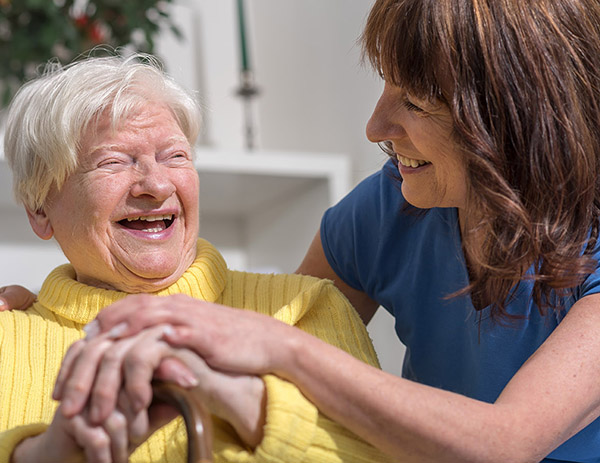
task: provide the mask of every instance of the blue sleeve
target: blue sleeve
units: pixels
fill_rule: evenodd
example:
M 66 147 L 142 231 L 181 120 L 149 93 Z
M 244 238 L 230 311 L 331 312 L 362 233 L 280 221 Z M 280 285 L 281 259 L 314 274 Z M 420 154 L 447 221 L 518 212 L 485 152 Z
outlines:
M 373 296 L 373 276 L 382 272 L 382 255 L 386 235 L 394 228 L 390 221 L 395 221 L 401 211 L 404 200 L 401 194 L 397 171 L 389 160 L 381 170 L 365 179 L 337 204 L 326 211 L 321 222 L 320 236 L 324 252 L 329 264 L 337 275 L 347 284 L 353 288 Z

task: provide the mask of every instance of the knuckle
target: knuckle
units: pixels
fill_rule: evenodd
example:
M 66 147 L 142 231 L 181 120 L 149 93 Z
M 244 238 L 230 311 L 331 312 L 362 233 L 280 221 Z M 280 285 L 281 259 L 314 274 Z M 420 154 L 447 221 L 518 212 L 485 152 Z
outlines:
M 98 404 L 104 404 L 107 402 L 114 400 L 114 396 L 112 390 L 106 387 L 95 387 L 94 390 L 94 402 Z
M 103 356 L 102 364 L 112 368 L 115 364 L 119 364 L 121 362 L 123 355 L 121 351 L 120 351 L 118 347 L 113 347 L 108 349 L 107 349 Z
M 67 383 L 66 388 L 68 394 L 82 395 L 87 393 L 88 391 L 88 387 L 86 383 L 81 380 L 76 379 L 78 380 L 71 380 Z
M 93 433 L 92 434 L 92 445 L 97 448 L 104 448 L 109 446 L 110 444 L 110 439 L 107 434 L 102 431 L 99 429 L 95 429 Z
M 150 361 L 146 354 L 135 350 L 129 352 L 126 356 L 123 361 L 124 365 L 127 369 L 136 369 L 140 367 L 143 368 L 150 364 Z
M 122 430 L 126 428 L 127 426 L 127 421 L 125 417 L 122 413 L 115 411 L 110 415 L 109 419 L 110 423 L 110 427 L 115 430 Z

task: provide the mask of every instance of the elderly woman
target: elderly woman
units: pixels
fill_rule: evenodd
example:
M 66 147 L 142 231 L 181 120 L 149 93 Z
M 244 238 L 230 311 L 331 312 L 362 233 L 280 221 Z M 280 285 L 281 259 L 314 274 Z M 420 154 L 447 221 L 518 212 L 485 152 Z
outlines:
M 210 305 L 201 311 L 177 310 L 160 302 L 137 317 L 140 308 L 119 303 L 100 314 L 96 323 L 102 333 L 119 324 L 125 337 L 156 323 L 171 323 L 175 330 L 166 337 L 172 345 L 187 346 L 205 358 L 212 367 L 247 373 L 274 373 L 293 382 L 329 416 L 388 453 L 412 461 L 501 462 L 600 462 L 600 247 L 598 243 L 600 212 L 600 2 L 593 0 L 375 0 L 362 37 L 366 53 L 386 83 L 367 127 L 368 139 L 381 144 L 392 159 L 325 214 L 320 231 L 299 271 L 334 279 L 367 321 L 380 303 L 394 315 L 397 334 L 407 347 L 402 379 L 384 373 L 299 330 Z M 75 367 L 64 384 L 77 381 L 82 368 Z M 254 336 L 269 326 L 269 337 Z
M 345 298 L 329 282 L 296 275 L 260 275 L 229 271 L 219 253 L 207 242 L 198 238 L 198 177 L 193 162 L 193 145 L 199 130 L 199 108 L 193 99 L 169 78 L 149 58 L 90 58 L 63 68 L 54 68 L 24 86 L 10 105 L 4 149 L 13 172 L 16 196 L 25 206 L 33 231 L 43 239 L 55 238 L 71 264 L 56 268 L 45 281 L 36 302 L 27 311 L 0 313 L 0 462 L 123 462 L 131 455 L 132 462 L 177 462 L 185 460 L 185 431 L 179 418 L 160 428 L 143 444 L 142 440 L 169 417 L 165 410 L 151 408 L 148 392 L 152 371 L 173 356 L 187 363 L 190 368 L 164 368 L 163 376 L 195 389 L 215 413 L 215 461 L 386 461 L 381 453 L 320 413 L 294 386 L 274 376 L 229 375 L 208 369 L 196 355 L 170 348 L 161 339 L 169 328 L 158 326 L 124 342 L 112 342 L 109 335 L 82 342 L 83 328 L 107 306 L 132 293 L 151 293 L 139 299 L 149 305 L 158 295 L 182 305 L 197 300 L 216 302 L 269 315 L 322 337 L 375 366 L 376 357 L 362 323 Z M 59 384 L 53 395 L 62 399 L 59 409 L 52 399 L 55 379 L 67 348 L 75 342 L 71 352 L 92 351 L 99 359 L 132 344 L 149 348 L 136 360 L 151 371 L 141 386 L 146 394 L 139 403 L 128 402 L 125 393 L 117 397 L 104 418 L 92 407 L 72 412 L 77 396 Z M 130 386 L 128 369 L 112 368 L 110 378 L 118 385 Z M 314 317 L 319 306 L 328 312 L 326 317 Z

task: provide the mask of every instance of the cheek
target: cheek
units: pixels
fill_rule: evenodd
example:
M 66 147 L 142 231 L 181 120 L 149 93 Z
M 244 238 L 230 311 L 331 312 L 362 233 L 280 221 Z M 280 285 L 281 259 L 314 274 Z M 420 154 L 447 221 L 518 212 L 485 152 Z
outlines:
M 199 204 L 199 179 L 194 170 L 194 173 L 182 175 L 177 179 L 177 188 L 178 194 L 187 207 L 195 210 L 187 211 L 190 212 L 197 212 Z

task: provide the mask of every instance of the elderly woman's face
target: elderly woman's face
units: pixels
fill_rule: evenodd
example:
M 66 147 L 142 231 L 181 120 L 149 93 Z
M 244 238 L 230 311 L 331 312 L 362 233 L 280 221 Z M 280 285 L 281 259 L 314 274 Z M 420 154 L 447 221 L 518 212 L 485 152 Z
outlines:
M 149 292 L 158 290 L 176 281 L 194 260 L 198 230 L 198 201 L 199 189 L 198 176 L 193 164 L 191 147 L 169 110 L 160 104 L 148 103 L 143 109 L 128 118 L 113 132 L 107 119 L 102 120 L 97 130 L 87 132 L 80 151 L 78 169 L 69 176 L 61 190 L 51 192 L 43 211 L 36 213 L 38 226 L 46 224 L 47 228 L 34 231 L 47 240 L 53 234 L 76 271 L 78 281 L 95 286 L 130 292 Z
M 453 123 L 449 109 L 445 105 L 417 100 L 406 93 L 403 89 L 386 83 L 384 90 L 367 126 L 367 137 L 374 142 L 390 141 L 398 161 L 399 172 L 402 177 L 402 193 L 409 203 L 420 208 L 445 207 L 465 207 L 467 200 L 467 175 L 458 144 L 452 137 Z

